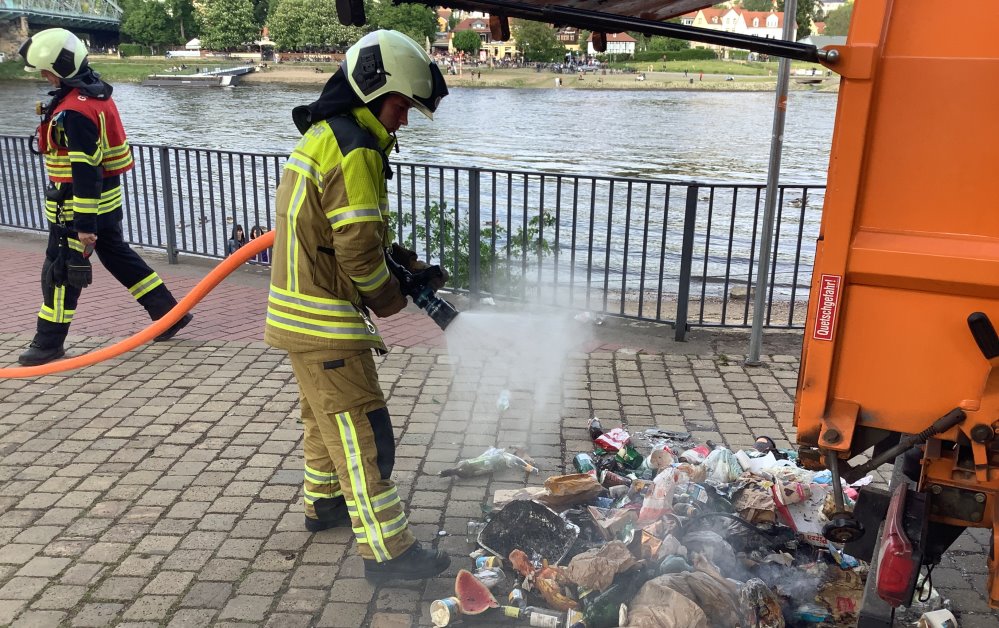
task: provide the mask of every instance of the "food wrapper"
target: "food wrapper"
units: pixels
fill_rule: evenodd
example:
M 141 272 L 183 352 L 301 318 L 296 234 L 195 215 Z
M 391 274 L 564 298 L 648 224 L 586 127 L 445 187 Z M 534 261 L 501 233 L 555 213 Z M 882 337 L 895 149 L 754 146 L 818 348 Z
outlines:
M 630 441 L 630 434 L 622 428 L 615 428 L 602 434 L 594 439 L 594 444 L 608 452 L 617 452 L 626 446 Z

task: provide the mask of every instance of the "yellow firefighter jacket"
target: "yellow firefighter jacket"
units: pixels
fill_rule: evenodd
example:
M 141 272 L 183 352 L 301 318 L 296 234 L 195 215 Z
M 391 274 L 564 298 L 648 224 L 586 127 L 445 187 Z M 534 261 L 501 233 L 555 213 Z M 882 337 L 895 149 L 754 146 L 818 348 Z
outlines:
M 387 193 L 388 153 L 395 141 L 368 108 L 356 107 L 348 114 L 314 123 L 295 148 L 285 166 L 277 193 L 277 212 L 265 337 L 267 344 L 292 352 L 338 349 L 386 348 L 367 312 L 367 307 L 383 317 L 399 311 L 407 303 L 385 261 L 385 251 L 391 244 Z

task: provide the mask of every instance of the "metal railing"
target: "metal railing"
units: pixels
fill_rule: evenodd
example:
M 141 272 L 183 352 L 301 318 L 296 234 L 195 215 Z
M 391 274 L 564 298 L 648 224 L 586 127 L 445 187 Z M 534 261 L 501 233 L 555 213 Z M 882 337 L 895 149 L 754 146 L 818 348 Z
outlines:
M 451 271 L 453 288 L 476 297 L 491 296 L 673 324 L 680 340 L 691 326 L 749 327 L 756 272 L 765 185 L 620 178 L 396 162 L 389 188 L 396 238 L 428 259 L 442 263 Z M 124 176 L 124 230 L 130 243 L 165 250 L 172 264 L 181 254 L 223 258 L 234 226 L 273 228 L 275 215 L 274 198 L 285 155 L 134 145 L 135 168 Z M 825 185 L 779 185 L 777 224 L 769 272 L 765 325 L 774 329 L 803 326 Z M 45 180 L 42 158 L 29 152 L 27 137 L 0 136 L 0 226 L 34 230 L 46 230 L 42 199 Z

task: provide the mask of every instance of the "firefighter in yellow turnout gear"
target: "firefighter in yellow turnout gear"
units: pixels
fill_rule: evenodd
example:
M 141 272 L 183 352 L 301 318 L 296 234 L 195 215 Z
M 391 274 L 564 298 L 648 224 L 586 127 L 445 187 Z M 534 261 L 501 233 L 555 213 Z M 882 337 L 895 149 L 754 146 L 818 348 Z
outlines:
M 330 78 L 317 102 L 294 109 L 293 118 L 303 136 L 286 163 L 277 195 L 277 217 L 265 341 L 288 352 L 299 387 L 304 428 L 305 481 L 304 496 L 306 529 L 316 531 L 339 525 L 351 525 L 369 577 L 430 578 L 446 569 L 450 560 L 443 553 L 421 547 L 409 530 L 404 506 L 390 477 L 394 464 L 395 442 L 390 418 L 378 380 L 372 351 L 385 352 L 384 344 L 367 312 L 383 317 L 398 313 L 407 303 L 385 261 L 386 254 L 413 271 L 424 266 L 413 253 L 393 244 L 388 223 L 387 178 L 392 177 L 387 155 L 395 144 L 394 132 L 408 122 L 408 111 L 414 107 L 430 117 L 447 90 L 439 69 L 415 42 L 395 30 L 369 33 L 350 48 L 340 69 Z

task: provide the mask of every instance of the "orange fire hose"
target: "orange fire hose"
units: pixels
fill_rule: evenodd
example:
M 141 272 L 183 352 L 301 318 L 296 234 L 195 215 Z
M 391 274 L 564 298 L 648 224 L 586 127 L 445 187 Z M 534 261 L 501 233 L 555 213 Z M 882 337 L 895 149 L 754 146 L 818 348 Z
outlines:
M 118 356 L 152 340 L 169 329 L 198 303 L 227 276 L 257 254 L 272 246 L 274 239 L 274 232 L 270 231 L 257 238 L 253 239 L 219 264 L 186 295 L 173 309 L 141 331 L 112 345 L 81 355 L 37 366 L 25 367 L 0 368 L 0 378 L 22 378 L 40 376 L 82 368 Z

